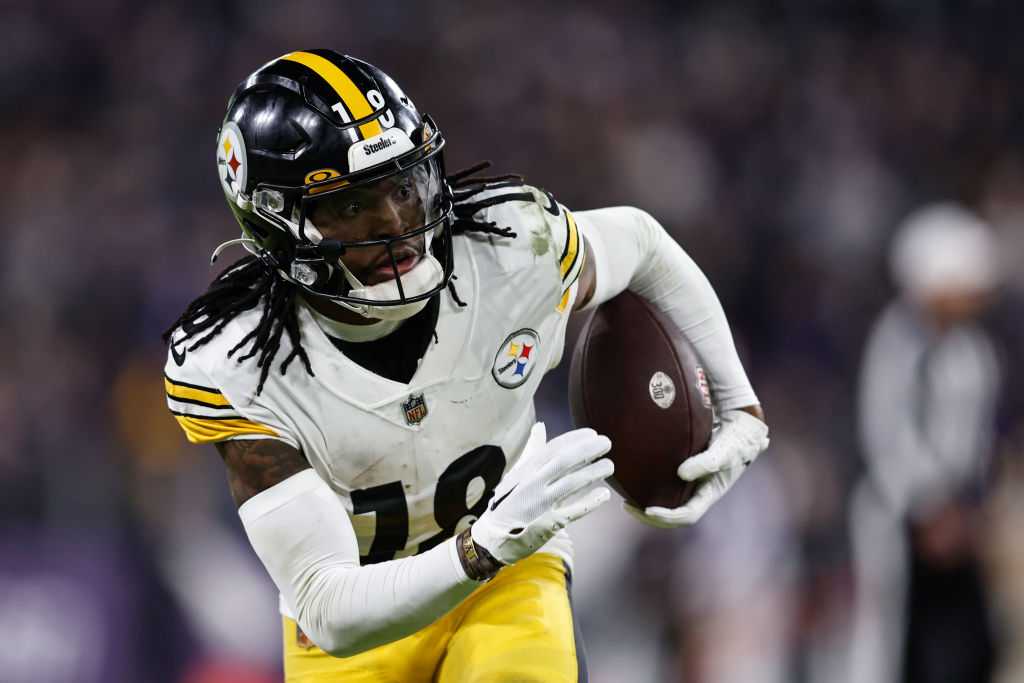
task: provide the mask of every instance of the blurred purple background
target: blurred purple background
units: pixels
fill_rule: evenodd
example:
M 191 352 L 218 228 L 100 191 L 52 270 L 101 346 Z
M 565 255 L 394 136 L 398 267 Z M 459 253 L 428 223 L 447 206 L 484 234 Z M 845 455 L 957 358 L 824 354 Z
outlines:
M 0 647 L 4 681 L 263 682 L 279 676 L 280 638 L 273 587 L 244 541 L 214 449 L 190 447 L 163 406 L 160 332 L 210 280 L 209 253 L 237 233 L 215 176 L 214 137 L 234 85 L 262 63 L 294 49 L 329 47 L 368 60 L 392 75 L 446 133 L 449 171 L 489 158 L 498 172 L 520 172 L 574 210 L 629 203 L 653 213 L 703 267 L 718 290 L 773 429 L 772 448 L 721 506 L 690 532 L 659 532 L 638 525 L 612 506 L 579 528 L 577 603 L 590 644 L 592 681 L 841 681 L 852 588 L 846 516 L 849 493 L 861 470 L 855 408 L 857 372 L 870 323 L 895 292 L 887 268 L 888 240 L 909 210 L 935 200 L 959 200 L 991 223 L 1009 271 L 985 323 L 1008 360 L 986 523 L 979 532 L 1001 633 L 1000 680 L 1020 680 L 1024 638 L 1024 541 L 1011 532 L 1024 518 L 1020 458 L 1024 436 L 1020 367 L 1024 244 L 1023 9 L 1013 2 L 600 2 L 579 3 L 224 1 L 190 5 L 97 1 L 5 4 L 0 10 L 2 120 L 0 302 L 0 624 L 17 645 Z M 568 429 L 564 365 L 551 375 L 537 404 L 549 423 Z

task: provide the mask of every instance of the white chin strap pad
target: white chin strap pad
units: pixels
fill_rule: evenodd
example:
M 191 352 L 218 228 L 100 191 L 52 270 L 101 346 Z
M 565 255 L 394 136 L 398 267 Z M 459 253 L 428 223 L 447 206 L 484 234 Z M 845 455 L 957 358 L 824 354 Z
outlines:
M 427 252 L 416 266 L 406 273 L 401 275 L 401 283 L 406 297 L 413 297 L 427 292 L 436 287 L 442 281 L 444 274 L 443 267 L 435 257 Z M 372 301 L 382 301 L 401 299 L 397 279 L 392 279 L 370 286 L 364 286 L 343 267 L 348 280 L 353 286 L 351 296 Z M 425 299 L 420 301 L 398 305 L 381 306 L 365 305 L 365 312 L 359 311 L 364 317 L 388 320 L 400 320 L 408 318 L 421 311 L 429 301 Z

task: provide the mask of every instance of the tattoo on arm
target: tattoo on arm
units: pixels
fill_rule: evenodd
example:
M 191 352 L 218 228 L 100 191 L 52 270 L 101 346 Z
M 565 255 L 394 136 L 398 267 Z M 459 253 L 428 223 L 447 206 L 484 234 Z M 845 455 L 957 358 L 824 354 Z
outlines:
M 276 439 L 259 439 L 257 440 L 239 440 L 220 442 L 215 445 L 227 468 L 229 486 L 237 507 L 258 493 L 309 467 L 309 463 L 300 451 Z

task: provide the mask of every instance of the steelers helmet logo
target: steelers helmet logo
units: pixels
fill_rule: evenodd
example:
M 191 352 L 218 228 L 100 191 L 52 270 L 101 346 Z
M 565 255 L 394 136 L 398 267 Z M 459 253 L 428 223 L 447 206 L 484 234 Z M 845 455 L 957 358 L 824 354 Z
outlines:
M 239 128 L 234 122 L 226 122 L 223 127 L 218 138 L 217 153 L 218 172 L 222 186 L 226 194 L 233 199 L 245 190 L 247 170 L 246 155 L 243 137 Z
M 312 184 L 322 182 L 334 178 L 342 176 L 336 169 L 330 168 L 324 168 L 322 169 L 314 170 L 307 174 L 304 179 L 306 184 Z
M 499 348 L 494 360 L 492 368 L 492 376 L 499 385 L 505 388 L 513 389 L 525 383 L 532 372 L 535 365 L 537 348 L 539 344 L 538 334 L 534 330 L 527 328 L 523 328 L 509 335 Z

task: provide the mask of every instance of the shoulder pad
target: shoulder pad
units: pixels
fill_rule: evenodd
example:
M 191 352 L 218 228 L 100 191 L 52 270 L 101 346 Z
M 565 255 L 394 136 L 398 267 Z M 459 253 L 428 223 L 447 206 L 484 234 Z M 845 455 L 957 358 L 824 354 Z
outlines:
M 255 419 L 250 404 L 250 385 L 254 388 L 259 376 L 255 361 L 239 363 L 227 357 L 227 351 L 237 342 L 232 340 L 238 335 L 228 333 L 251 312 L 246 312 L 234 320 L 218 335 L 202 346 L 190 348 L 196 338 L 187 339 L 184 331 L 179 328 L 172 335 L 164 370 L 164 386 L 168 408 L 192 443 L 211 443 L 240 438 L 279 438 L 290 443 L 294 440 L 283 435 L 280 427 L 266 424 L 266 419 Z
M 543 262 L 551 264 L 558 272 L 557 308 L 560 312 L 568 309 L 571 305 L 575 284 L 583 268 L 585 253 L 582 234 L 571 212 L 546 190 L 525 184 L 516 184 L 500 187 L 483 187 L 463 200 L 459 206 L 464 217 L 484 226 L 490 226 L 492 230 L 484 228 L 478 231 L 495 233 L 504 228 L 511 233 L 505 236 L 513 238 L 504 249 L 496 250 L 494 257 L 502 270 L 509 271 Z M 479 232 L 468 227 L 466 232 Z

